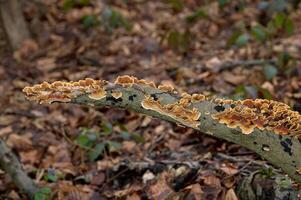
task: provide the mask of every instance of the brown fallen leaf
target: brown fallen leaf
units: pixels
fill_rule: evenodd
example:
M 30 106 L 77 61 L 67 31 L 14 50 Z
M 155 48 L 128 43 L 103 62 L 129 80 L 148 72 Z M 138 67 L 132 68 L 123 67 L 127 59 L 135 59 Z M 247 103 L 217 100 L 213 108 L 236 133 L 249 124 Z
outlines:
M 0 130 L 0 138 L 2 138 L 6 136 L 10 133 L 12 132 L 12 127 L 10 126 L 6 126 L 8 127 L 5 127 L 1 129 Z
M 136 143 L 132 141 L 123 141 L 122 144 L 122 150 L 126 151 L 124 152 L 130 152 L 128 153 L 133 152 L 134 148 L 136 147 Z
M 141 199 L 139 195 L 135 192 L 136 193 L 130 194 L 132 195 L 127 196 L 126 200 L 140 200 Z
M 235 192 L 232 188 L 228 190 L 225 196 L 225 200 L 238 200 L 238 198 L 235 193 Z
M 196 183 L 198 184 L 193 184 L 185 188 L 185 190 L 187 189 L 191 190 L 190 191 L 187 197 L 185 198 L 189 199 L 200 200 L 204 200 L 202 196 L 203 194 L 202 188 L 201 188 L 200 184 Z
M 221 186 L 221 184 L 220 179 L 213 175 L 206 175 L 208 176 L 203 176 L 202 179 L 204 180 L 204 184 L 208 185 L 209 186 L 220 188 Z
M 31 136 L 27 134 L 21 135 L 16 134 L 12 133 L 14 134 L 10 134 L 6 142 L 9 147 L 17 149 L 19 151 L 23 151 L 30 150 L 34 147 L 32 147 L 32 143 L 30 139 Z
M 222 171 L 228 175 L 233 175 L 238 173 L 238 169 L 233 165 L 227 164 L 224 163 L 220 168 Z
M 166 178 L 167 180 L 168 174 L 166 173 L 162 173 L 160 176 L 160 177 L 154 184 L 150 185 L 150 186 L 146 192 L 148 197 L 151 199 L 161 200 L 166 199 L 170 197 L 174 194 L 174 192 L 168 184 Z
M 226 71 L 222 73 L 222 77 L 225 81 L 230 83 L 234 85 L 239 85 L 243 83 L 246 79 L 246 77 L 242 75 L 236 75 L 230 72 Z
M 58 199 L 61 200 L 89 200 L 93 193 L 93 192 L 89 187 L 85 185 L 81 186 L 75 186 L 71 183 L 73 182 L 65 181 L 60 181 L 57 187 L 58 193 Z
M 41 158 L 41 153 L 43 152 L 40 152 L 36 149 L 33 150 L 24 152 L 19 152 L 20 158 L 21 158 L 21 162 L 24 164 L 29 164 L 33 165 L 37 163 L 39 163 L 39 162 Z

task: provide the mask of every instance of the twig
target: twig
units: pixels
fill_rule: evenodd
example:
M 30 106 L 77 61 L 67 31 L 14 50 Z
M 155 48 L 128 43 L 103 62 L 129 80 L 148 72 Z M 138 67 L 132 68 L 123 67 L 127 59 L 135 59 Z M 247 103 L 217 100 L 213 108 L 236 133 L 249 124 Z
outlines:
M 230 62 L 226 62 L 226 63 L 221 65 L 218 70 L 219 72 L 224 70 L 228 70 L 234 68 L 238 66 L 245 66 L 245 67 L 258 65 L 271 64 L 276 64 L 276 61 L 273 59 L 269 59 L 267 60 L 239 60 Z
M 267 165 L 265 161 L 258 161 L 251 159 L 250 161 L 250 158 L 236 157 L 231 156 L 221 153 L 217 153 L 216 155 L 221 158 L 234 162 L 252 162 L 250 163 L 255 164 L 257 165 L 266 167 L 267 168 L 272 166 Z
M 39 189 L 35 184 L 31 178 L 24 172 L 20 163 L 17 158 L 10 150 L 2 140 L 0 140 L 0 168 L 5 171 L 5 173 L 9 174 L 11 178 L 15 184 L 19 189 L 23 191 L 32 199 L 33 199 L 35 194 Z

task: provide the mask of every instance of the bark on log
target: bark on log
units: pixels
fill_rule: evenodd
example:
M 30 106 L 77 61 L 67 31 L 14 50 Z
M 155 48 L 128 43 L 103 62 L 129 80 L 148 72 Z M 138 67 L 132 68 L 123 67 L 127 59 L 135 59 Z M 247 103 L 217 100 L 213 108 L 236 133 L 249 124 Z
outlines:
M 21 6 L 21 2 L 18 0 L 0 0 L 0 18 L 2 22 L 2 25 L 6 35 L 8 41 L 13 50 L 17 49 L 22 45 L 23 41 L 30 38 L 30 34 L 25 20 L 22 11 Z
M 19 189 L 24 192 L 32 199 L 34 198 L 35 193 L 39 190 L 38 188 L 32 180 L 23 170 L 21 165 L 15 155 L 13 154 L 2 140 L 0 140 L 0 168 L 5 171 L 5 173 L 9 174 L 12 180 Z
M 79 104 L 98 107 L 112 107 L 131 110 L 150 116 L 189 127 L 211 136 L 223 139 L 243 146 L 255 152 L 275 166 L 279 167 L 292 178 L 301 183 L 301 176 L 300 172 L 301 164 L 301 142 L 298 138 L 301 134 L 301 115 L 297 112 L 292 111 L 287 105 L 279 102 L 263 100 L 247 100 L 238 102 L 234 102 L 229 100 L 217 100 L 205 98 L 199 94 L 191 95 L 178 93 L 168 86 L 164 86 L 155 87 L 153 83 L 127 76 L 118 77 L 115 83 L 103 81 L 97 81 L 90 79 L 70 83 L 60 82 L 55 82 L 51 84 L 45 82 L 39 85 L 24 88 L 24 91 L 29 99 L 44 103 L 61 102 Z M 260 110 L 256 103 L 263 104 L 263 108 Z M 251 116 L 250 122 L 246 120 L 248 116 Z M 235 115 L 236 110 L 240 116 Z M 263 117 L 259 119 L 256 115 Z M 226 121 L 230 119 L 233 121 Z

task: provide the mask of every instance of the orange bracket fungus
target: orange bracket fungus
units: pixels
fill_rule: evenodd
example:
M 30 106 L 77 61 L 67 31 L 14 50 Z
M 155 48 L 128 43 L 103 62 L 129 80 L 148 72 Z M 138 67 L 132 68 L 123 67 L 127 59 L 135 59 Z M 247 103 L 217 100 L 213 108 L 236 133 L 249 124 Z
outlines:
M 193 128 L 203 133 L 235 143 L 239 144 L 257 153 L 274 165 L 279 167 L 286 173 L 296 180 L 301 183 L 301 116 L 298 112 L 291 110 L 288 105 L 276 101 L 259 99 L 251 100 L 249 99 L 238 101 L 223 99 L 209 99 L 201 94 L 196 94 L 180 93 L 170 85 L 159 85 L 157 88 L 154 82 L 136 78 L 136 77 L 125 75 L 117 77 L 114 83 L 100 80 L 87 79 L 76 82 L 62 82 L 58 81 L 51 84 L 46 82 L 31 87 L 27 87 L 23 89 L 29 100 L 37 101 L 41 103 L 64 102 L 89 105 L 94 106 L 103 106 L 114 107 L 133 110 L 137 112 Z
M 231 104 L 231 107 L 212 115 L 212 117 L 220 122 L 226 124 L 230 128 L 234 128 L 238 127 L 241 129 L 242 133 L 249 134 L 253 132 L 255 127 L 261 130 L 266 130 L 274 132 L 276 134 L 293 136 L 300 137 L 301 135 L 301 117 L 299 113 L 295 111 L 290 110 L 289 106 L 283 103 L 262 99 L 258 99 L 254 100 L 248 99 L 240 101 L 232 101 L 219 99 L 215 101 L 220 104 Z
M 159 100 L 154 100 L 152 97 L 148 96 L 143 100 L 141 104 L 144 109 L 151 110 L 155 111 L 163 115 L 168 116 L 181 123 L 187 126 L 192 127 L 197 127 L 199 124 L 198 120 L 201 114 L 196 108 L 191 108 L 193 109 L 186 108 L 187 105 L 185 101 L 185 104 L 181 103 L 181 100 L 178 104 L 178 102 L 171 104 L 166 104 L 164 105 L 160 104 Z
M 32 87 L 25 87 L 22 91 L 26 93 L 28 100 L 38 101 L 40 103 L 50 103 L 58 101 L 59 102 L 70 102 L 74 98 L 81 95 L 86 94 L 93 100 L 100 100 L 106 96 L 105 86 L 108 82 L 106 81 L 95 80 L 89 78 L 76 82 L 65 82 L 57 81 L 51 84 L 44 82 L 41 84 L 36 85 Z

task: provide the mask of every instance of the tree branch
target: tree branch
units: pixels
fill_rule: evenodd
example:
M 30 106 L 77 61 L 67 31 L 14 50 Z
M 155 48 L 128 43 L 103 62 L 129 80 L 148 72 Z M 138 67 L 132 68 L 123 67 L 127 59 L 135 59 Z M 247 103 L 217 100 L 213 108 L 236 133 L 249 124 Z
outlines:
M 0 19 L 2 22 L 3 28 L 6 34 L 8 40 L 10 44 L 13 49 L 14 50 L 18 49 L 21 45 L 23 41 L 30 38 L 30 34 L 28 29 L 27 24 L 24 18 L 21 7 L 21 2 L 18 0 L 1 0 L 0 3 Z
M 21 165 L 15 155 L 13 154 L 2 140 L 0 140 L 0 168 L 4 170 L 7 174 L 9 174 L 11 178 L 15 184 L 20 190 L 24 192 L 32 199 L 33 199 L 35 194 L 38 190 L 38 188 L 34 183 L 31 178 L 29 178 L 22 168 Z
M 41 103 L 64 102 L 100 107 L 112 107 L 132 110 L 150 116 L 189 127 L 214 137 L 220 138 L 243 146 L 255 152 L 275 166 L 279 167 L 297 181 L 301 184 L 301 177 L 300 173 L 301 163 L 301 142 L 298 138 L 301 134 L 301 117 L 299 113 L 293 111 L 285 104 L 273 101 L 263 100 L 253 100 L 237 101 L 217 99 L 209 99 L 200 94 L 190 95 L 176 92 L 171 86 L 161 85 L 157 88 L 154 83 L 127 76 L 117 77 L 115 83 L 111 83 L 104 81 L 97 81 L 90 79 L 74 82 L 67 83 L 63 82 L 57 82 L 50 84 L 45 82 L 42 84 L 31 87 L 27 87 L 23 90 L 29 99 L 37 101 Z

